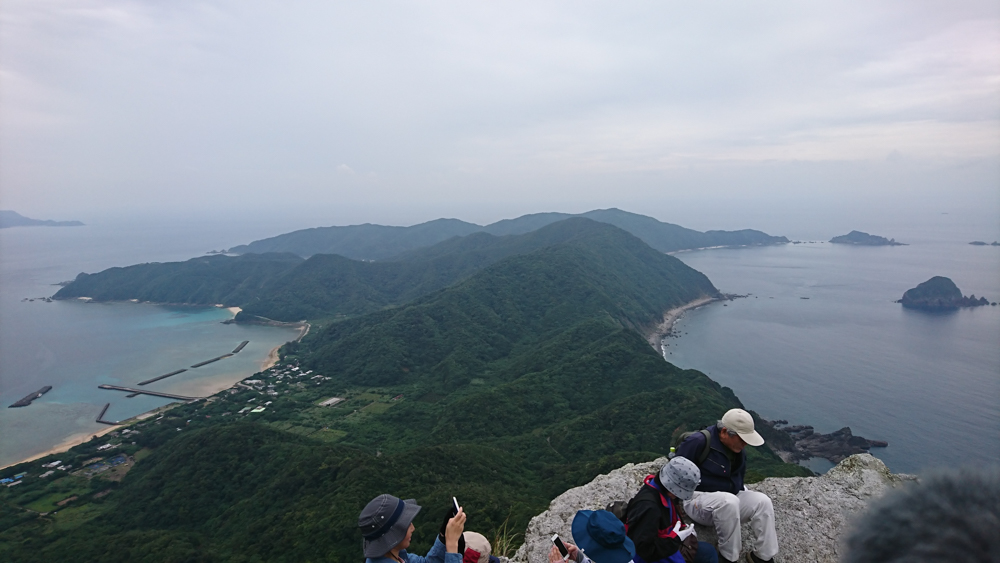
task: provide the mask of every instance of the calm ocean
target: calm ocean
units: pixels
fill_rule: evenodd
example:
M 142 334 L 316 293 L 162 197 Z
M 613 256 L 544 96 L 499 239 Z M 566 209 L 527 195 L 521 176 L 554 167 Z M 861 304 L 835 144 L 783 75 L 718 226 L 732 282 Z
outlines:
M 168 307 L 135 303 L 89 304 L 75 300 L 51 302 L 23 300 L 53 295 L 60 281 L 72 279 L 81 271 L 90 272 L 139 262 L 184 260 L 204 253 L 215 239 L 231 244 L 253 239 L 254 233 L 219 233 L 217 225 L 152 227 L 148 224 L 62 228 L 25 227 L 0 230 L 0 439 L 0 467 L 50 449 L 62 443 L 108 427 L 94 421 L 105 403 L 112 403 L 104 418 L 118 421 L 166 404 L 170 400 L 142 395 L 129 399 L 125 393 L 97 389 L 100 383 L 134 387 L 137 382 L 231 352 L 243 339 L 251 342 L 237 355 L 145 386 L 151 390 L 200 397 L 258 371 L 272 348 L 296 337 L 297 331 L 279 328 L 220 324 L 233 316 L 227 309 Z M 27 408 L 6 408 L 12 403 L 47 384 L 54 388 Z
M 943 229 L 933 233 L 914 233 L 908 238 L 893 234 L 912 245 L 899 247 L 858 247 L 817 243 L 746 249 L 719 249 L 681 253 L 677 257 L 708 276 L 722 292 L 752 295 L 735 301 L 713 304 L 687 313 L 675 326 L 681 337 L 668 339 L 667 359 L 680 367 L 697 369 L 734 390 L 747 407 L 770 419 L 786 419 L 792 424 L 808 424 L 825 433 L 849 426 L 856 435 L 889 442 L 889 448 L 871 450 L 895 472 L 919 472 L 936 466 L 997 464 L 1000 460 L 1000 305 L 933 314 L 905 309 L 894 302 L 907 290 L 937 274 L 950 277 L 966 295 L 973 294 L 1000 302 L 1000 247 L 968 245 L 971 234 Z M 822 471 L 830 466 L 824 461 L 809 466 Z

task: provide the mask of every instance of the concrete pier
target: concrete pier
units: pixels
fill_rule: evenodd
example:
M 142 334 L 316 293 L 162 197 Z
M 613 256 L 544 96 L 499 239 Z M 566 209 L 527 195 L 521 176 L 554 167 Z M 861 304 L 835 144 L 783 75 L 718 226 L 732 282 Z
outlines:
M 121 391 L 137 395 L 142 394 L 178 400 L 185 401 L 193 401 L 203 398 L 201 397 L 194 397 L 184 396 L 160 392 L 147 390 L 130 388 L 126 387 L 103 384 L 98 386 L 100 389 Z

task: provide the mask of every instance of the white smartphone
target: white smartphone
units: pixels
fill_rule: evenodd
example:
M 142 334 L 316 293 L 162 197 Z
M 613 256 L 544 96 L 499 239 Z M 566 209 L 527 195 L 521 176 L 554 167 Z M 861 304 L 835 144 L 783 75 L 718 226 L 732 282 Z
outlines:
M 551 539 L 552 543 L 556 546 L 562 556 L 564 561 L 568 559 L 569 555 L 568 549 L 565 546 L 558 535 L 559 534 L 554 534 Z

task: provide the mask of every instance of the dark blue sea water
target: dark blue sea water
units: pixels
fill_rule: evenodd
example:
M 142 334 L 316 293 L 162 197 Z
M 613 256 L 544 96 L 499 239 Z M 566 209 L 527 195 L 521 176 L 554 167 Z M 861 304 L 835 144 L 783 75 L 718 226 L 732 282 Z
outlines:
M 210 225 L 197 228 L 186 226 L 115 225 L 68 228 L 13 228 L 0 230 L 0 429 L 0 467 L 107 428 L 94 421 L 105 403 L 112 403 L 104 418 L 118 421 L 169 403 L 167 399 L 145 396 L 128 399 L 125 393 L 97 389 L 101 383 L 135 387 L 137 382 L 182 368 L 232 351 L 243 339 L 251 342 L 236 356 L 145 386 L 153 390 L 189 396 L 205 396 L 259 370 L 271 349 L 297 336 L 293 329 L 220 324 L 234 315 L 229 310 L 217 308 L 181 308 L 132 303 L 90 304 L 75 300 L 50 302 L 24 300 L 52 295 L 59 288 L 52 284 L 73 278 L 80 271 L 93 272 L 109 267 L 149 261 L 183 260 L 206 252 L 215 236 L 230 242 Z M 6 408 L 9 404 L 47 384 L 54 388 L 27 408 Z
M 907 290 L 937 274 L 950 277 L 964 293 L 1000 300 L 1000 247 L 969 246 L 969 236 L 927 231 L 909 237 L 910 247 L 858 247 L 818 243 L 744 249 L 717 249 L 677 254 L 684 262 L 707 275 L 720 290 L 750 297 L 711 305 L 687 313 L 676 326 L 682 337 L 668 340 L 666 359 L 681 367 L 697 369 L 734 390 L 745 405 L 769 419 L 785 419 L 794 424 L 808 424 L 825 433 L 849 426 L 856 435 L 890 442 L 888 448 L 871 450 L 895 472 L 918 472 L 936 466 L 997 464 L 1000 460 L 1000 305 L 935 314 L 909 310 L 894 302 Z M 825 461 L 811 467 L 826 470 Z

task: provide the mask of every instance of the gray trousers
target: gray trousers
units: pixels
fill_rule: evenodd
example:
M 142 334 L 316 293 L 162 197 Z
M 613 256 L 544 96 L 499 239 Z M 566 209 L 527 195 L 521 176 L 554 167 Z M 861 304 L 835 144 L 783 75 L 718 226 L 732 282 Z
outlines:
M 714 526 L 718 537 L 718 550 L 721 556 L 730 561 L 736 561 L 740 554 L 742 542 L 741 533 L 741 524 L 749 521 L 755 537 L 752 549 L 759 558 L 766 560 L 773 558 L 779 552 L 774 523 L 774 515 L 771 500 L 765 494 L 754 491 L 742 491 L 735 495 L 723 492 L 695 492 L 690 500 L 684 501 L 683 506 L 686 513 L 697 523 L 708 526 Z

